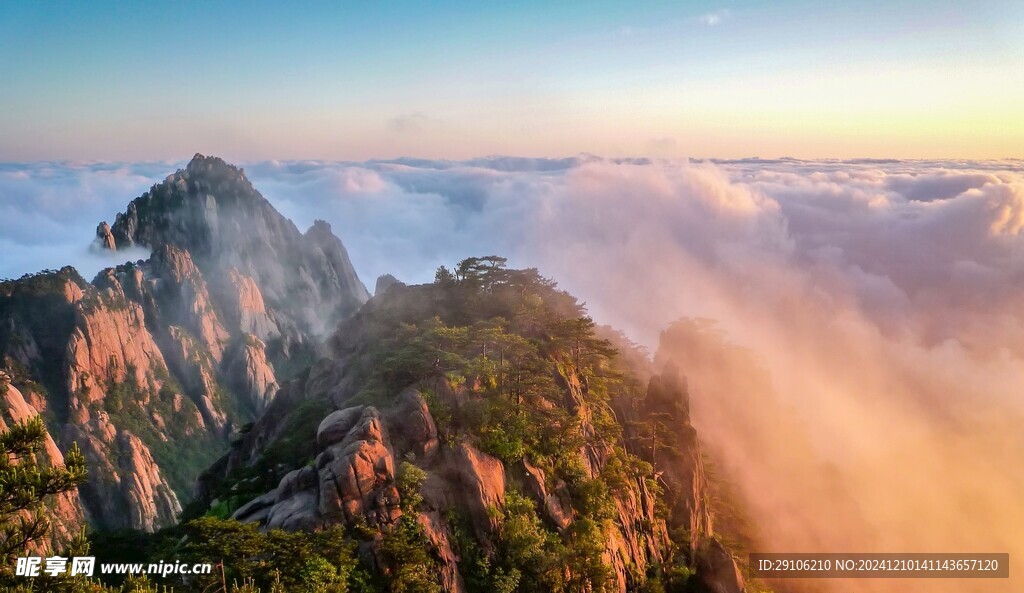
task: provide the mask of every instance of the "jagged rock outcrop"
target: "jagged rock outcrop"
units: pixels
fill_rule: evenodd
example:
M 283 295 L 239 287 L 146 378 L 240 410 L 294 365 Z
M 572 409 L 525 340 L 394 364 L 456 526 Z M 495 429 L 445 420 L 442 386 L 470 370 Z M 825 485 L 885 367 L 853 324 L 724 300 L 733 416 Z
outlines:
M 101 222 L 98 226 L 96 232 L 96 239 L 98 244 L 103 248 L 111 250 L 116 250 L 117 248 L 116 241 L 111 230 L 109 224 L 105 222 Z
M 468 443 L 462 442 L 454 451 L 452 463 L 457 482 L 461 487 L 470 517 L 478 537 L 486 546 L 490 544 L 499 527 L 499 517 L 491 510 L 504 508 L 506 483 L 504 467 L 500 461 L 492 456 L 480 451 Z
M 303 235 L 290 220 L 280 215 L 252 185 L 242 171 L 217 158 L 197 154 L 186 168 L 173 174 L 130 203 L 126 211 L 118 215 L 110 230 L 116 246 L 142 245 L 155 249 L 169 245 L 190 252 L 206 275 L 222 284 L 216 291 L 231 293 L 239 275 L 250 278 L 260 290 L 262 298 L 277 312 L 278 322 L 286 320 L 305 332 L 319 333 L 332 329 L 336 322 L 355 311 L 370 296 L 356 274 L 345 248 L 326 222 L 319 220 Z M 261 334 L 255 327 L 246 333 Z
M 158 306 L 159 318 L 154 320 L 158 327 L 166 327 L 170 324 L 182 326 L 190 332 L 217 363 L 221 361 L 225 345 L 231 339 L 214 309 L 205 280 L 188 252 L 168 245 L 155 248 L 149 261 L 152 282 Z
M 443 591 L 454 593 L 464 593 L 465 589 L 464 581 L 459 569 L 459 558 L 454 549 L 450 534 L 451 528 L 438 511 L 430 511 L 417 514 L 417 521 L 422 527 L 428 542 L 435 552 L 441 565 L 440 582 Z
M 131 203 L 112 225 L 98 224 L 95 246 L 114 251 L 138 245 L 152 249 L 150 258 L 102 270 L 90 284 L 70 268 L 0 283 L 0 367 L 9 371 L 37 409 L 50 415 L 58 449 L 78 441 L 90 462 L 89 482 L 80 490 L 86 518 L 98 527 L 154 529 L 174 523 L 198 473 L 228 447 L 228 434 L 255 418 L 273 402 L 279 388 L 278 367 L 297 373 L 316 349 L 319 335 L 360 306 L 368 297 L 339 239 L 320 221 L 304 235 L 260 196 L 241 171 L 216 158 L 200 156 Z
M 94 413 L 84 425 L 66 425 L 63 441 L 78 443 L 86 457 L 90 473 L 94 472 L 103 477 L 103 481 L 92 479 L 80 488 L 81 496 L 97 526 L 109 529 L 138 529 L 151 531 L 174 523 L 182 509 L 176 495 L 162 476 L 149 448 L 136 436 L 126 430 L 119 430 L 112 424 L 108 413 L 100 411 Z
M 102 402 L 106 397 L 111 385 L 129 383 L 137 386 L 146 385 L 153 370 L 167 367 L 163 356 L 145 325 L 141 308 L 136 303 L 125 300 L 123 293 L 109 290 L 107 295 L 91 294 L 88 300 L 75 307 L 75 325 L 70 336 L 65 357 L 66 364 L 67 390 L 71 395 L 73 419 L 82 422 L 88 421 L 88 406 L 94 402 Z M 68 305 L 78 305 L 83 297 L 75 297 Z
M 376 408 L 366 407 L 352 427 L 341 441 L 330 444 L 317 456 L 315 465 L 319 473 L 318 512 L 325 521 L 355 521 L 357 517 L 363 517 L 371 525 L 391 524 L 402 514 L 398 507 L 398 493 L 395 484 L 395 459 L 386 439 L 382 420 Z
M 237 338 L 228 332 L 221 321 L 204 279 L 188 252 L 169 246 L 164 246 L 155 250 L 149 260 L 102 270 L 94 281 L 94 285 L 120 294 L 144 309 L 147 328 L 159 345 L 171 373 L 200 411 L 205 425 L 218 433 L 223 433 L 228 425 L 226 410 L 228 402 L 221 401 L 219 371 L 228 343 Z
M 348 435 L 352 428 L 362 417 L 365 406 L 356 406 L 333 412 L 322 420 L 317 428 L 316 439 L 318 446 L 322 449 L 341 441 Z
M 604 563 L 612 568 L 618 591 L 623 593 L 628 590 L 631 584 L 630 568 L 644 572 L 651 566 L 660 564 L 665 560 L 670 541 L 668 530 L 663 521 L 656 520 L 655 500 L 647 483 L 641 478 L 634 478 L 613 498 L 615 520 L 621 528 L 606 539 L 602 559 Z M 612 458 L 612 449 L 595 438 L 582 447 L 581 458 L 584 462 L 588 478 L 598 480 Z M 597 435 L 589 420 L 582 420 L 584 434 Z M 580 411 L 583 417 L 590 416 L 584 406 Z
M 177 326 L 169 326 L 167 332 L 165 350 L 169 367 L 179 379 L 180 384 L 198 409 L 205 426 L 214 428 L 217 432 L 223 432 L 228 423 L 227 415 L 219 401 L 218 386 L 215 363 L 212 357 L 192 336 L 187 330 Z
M 668 362 L 663 365 L 661 373 L 651 377 L 644 400 L 644 411 L 650 431 L 641 438 L 649 443 L 641 451 L 642 456 L 652 463 L 666 492 L 670 508 L 668 523 L 671 529 L 681 529 L 689 536 L 688 555 L 695 570 L 690 586 L 692 590 L 702 593 L 742 593 L 746 590 L 740 569 L 735 559 L 715 536 L 710 500 L 710 491 L 697 432 L 690 422 L 690 398 L 686 379 L 674 363 Z
M 354 525 L 359 524 L 385 529 L 395 524 L 402 513 L 396 481 L 396 451 L 404 451 L 418 459 L 433 459 L 428 476 L 444 493 L 426 496 L 429 508 L 416 515 L 442 562 L 442 584 L 450 591 L 464 591 L 458 567 L 459 558 L 452 548 L 450 527 L 443 516 L 454 508 L 469 508 L 474 526 L 490 542 L 497 528 L 494 510 L 502 508 L 505 492 L 505 474 L 501 462 L 466 443 L 455 449 L 439 450 L 436 426 L 422 395 L 414 390 L 407 390 L 396 399 L 395 406 L 383 413 L 374 407 L 361 405 L 334 411 L 321 421 L 315 436 L 319 452 L 313 465 L 294 470 L 285 475 L 276 488 L 241 507 L 233 514 L 235 519 L 260 523 L 267 528 L 313 529 L 332 524 Z
M 399 394 L 395 400 L 392 410 L 387 414 L 387 421 L 392 437 L 400 448 L 413 454 L 416 458 L 429 460 L 437 451 L 439 446 L 439 437 L 436 425 L 430 412 L 429 408 L 420 391 L 410 388 Z
M 573 511 L 571 505 L 571 499 L 564 481 L 560 479 L 554 480 L 553 486 L 549 491 L 547 478 L 544 470 L 536 466 L 524 457 L 521 463 L 524 481 L 528 488 L 531 495 L 542 504 L 546 518 L 553 523 L 560 532 L 564 532 L 571 524 L 573 517 Z

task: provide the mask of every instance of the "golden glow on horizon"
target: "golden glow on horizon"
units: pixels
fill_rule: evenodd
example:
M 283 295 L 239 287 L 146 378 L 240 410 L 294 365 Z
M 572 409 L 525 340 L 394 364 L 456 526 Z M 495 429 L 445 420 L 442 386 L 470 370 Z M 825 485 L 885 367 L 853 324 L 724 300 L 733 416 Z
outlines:
M 609 156 L 740 157 L 854 158 L 859 157 L 996 159 L 1024 157 L 1024 76 L 1017 74 L 1000 77 L 1001 89 L 991 85 L 992 77 L 968 74 L 954 79 L 941 73 L 887 72 L 875 76 L 867 72 L 734 81 L 681 82 L 639 92 L 635 89 L 594 90 L 588 93 L 549 93 L 494 101 L 489 96 L 466 106 L 441 99 L 424 106 L 424 121 L 396 130 L 392 115 L 399 106 L 382 103 L 356 111 L 347 107 L 300 114 L 283 121 L 271 114 L 255 113 L 243 118 L 224 118 L 205 142 L 211 152 L 227 152 L 241 158 L 315 158 L 360 159 L 408 156 L 461 159 L 490 154 L 556 157 L 588 152 Z M 195 130 L 177 139 L 178 152 L 192 151 Z
M 103 159 L 180 158 L 199 150 L 241 160 L 284 159 L 367 159 L 406 156 L 456 159 L 495 154 L 558 157 L 588 152 L 605 156 L 705 157 L 888 158 L 955 158 L 978 159 L 1024 158 L 1024 70 L 1010 60 L 984 62 L 968 61 L 914 64 L 875 62 L 852 67 L 784 71 L 732 70 L 697 76 L 683 69 L 639 73 L 635 76 L 596 82 L 591 78 L 467 88 L 439 85 L 415 99 L 416 111 L 409 111 L 410 99 L 376 87 L 344 101 L 313 100 L 302 108 L 256 102 L 200 112 L 163 113 L 158 106 L 150 113 L 97 116 L 83 111 L 74 113 L 76 126 L 31 112 L 3 127 L 9 137 L 33 138 L 36 154 L 18 146 L 18 157 L 0 153 L 0 160 L 63 158 Z M 69 145 L 57 157 L 46 150 Z

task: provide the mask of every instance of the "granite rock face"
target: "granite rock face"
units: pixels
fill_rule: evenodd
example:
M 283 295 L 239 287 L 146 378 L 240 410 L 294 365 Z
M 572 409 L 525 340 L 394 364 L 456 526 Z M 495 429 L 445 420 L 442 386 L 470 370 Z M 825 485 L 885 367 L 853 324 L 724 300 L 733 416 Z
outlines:
M 126 430 L 116 428 L 106 413 L 100 412 L 93 415 L 86 424 L 65 426 L 64 441 L 78 443 L 85 456 L 91 472 L 95 472 L 111 482 L 102 482 L 92 479 L 80 488 L 80 494 L 97 526 L 109 529 L 123 528 L 150 531 L 174 524 L 182 509 L 177 496 L 162 476 L 160 470 L 149 449 L 137 436 Z
M 249 276 L 243 274 L 233 267 L 229 272 L 230 284 L 225 293 L 225 301 L 230 321 L 237 330 L 243 333 L 251 334 L 264 341 L 280 337 L 281 331 L 273 315 L 273 311 L 267 308 L 261 292 L 255 281 Z
M 260 505 L 239 508 L 234 517 L 242 520 L 259 520 L 271 528 L 277 527 L 286 528 L 313 527 L 326 524 L 352 524 L 361 519 L 374 526 L 393 524 L 401 514 L 395 474 L 395 460 L 380 413 L 376 408 L 362 406 L 335 412 L 321 423 L 317 439 L 321 451 L 316 457 L 314 466 L 294 470 L 285 476 L 276 489 L 261 499 Z M 263 506 L 270 507 L 264 513 Z
M 268 360 L 266 352 L 266 344 L 254 335 L 245 334 L 240 342 L 236 347 L 234 355 L 227 363 L 227 373 L 232 379 L 236 388 L 236 392 L 243 397 L 248 405 L 258 414 L 263 413 L 279 389 L 273 366 Z
M 127 299 L 118 284 L 99 288 L 86 282 L 71 268 L 4 283 L 0 289 L 0 317 L 6 330 L 0 334 L 0 364 L 11 377 L 11 393 L 32 393 L 32 415 L 46 411 L 50 417 L 49 429 L 57 450 L 47 452 L 52 460 L 77 441 L 89 463 L 89 479 L 73 502 L 85 511 L 65 527 L 76 532 L 84 518 L 100 526 L 152 529 L 173 523 L 182 508 L 174 492 L 154 460 L 150 446 L 135 435 L 112 422 L 111 416 L 143 418 L 154 425 L 154 432 L 165 439 L 170 434 L 158 425 L 165 420 L 155 404 L 160 395 L 173 398 L 164 356 L 146 325 L 142 306 Z
M 117 246 L 111 229 L 108 223 L 103 222 L 98 225 L 96 232 L 97 242 L 103 249 L 116 250 Z

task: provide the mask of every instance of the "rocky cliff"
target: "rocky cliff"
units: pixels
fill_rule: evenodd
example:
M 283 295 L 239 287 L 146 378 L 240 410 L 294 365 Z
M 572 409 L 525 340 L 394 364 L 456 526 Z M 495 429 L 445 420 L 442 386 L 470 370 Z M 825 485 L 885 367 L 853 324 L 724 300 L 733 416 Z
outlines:
M 0 401 L 0 414 L 9 419 L 39 413 L 45 418 L 53 441 L 52 459 L 77 441 L 89 463 L 89 479 L 76 497 L 59 503 L 65 535 L 86 520 L 95 527 L 151 530 L 175 523 L 192 493 L 196 475 L 227 449 L 230 434 L 262 413 L 278 392 L 279 368 L 301 368 L 320 342 L 322 332 L 353 312 L 368 296 L 338 238 L 320 221 L 304 234 L 280 214 L 254 189 L 242 171 L 219 160 L 198 155 L 186 166 L 131 202 L 113 225 L 98 224 L 96 244 L 108 250 L 136 244 L 152 249 L 150 258 L 103 270 L 89 283 L 70 267 L 0 282 L 0 364 L 11 387 Z
M 35 412 L 43 415 L 57 444 L 64 450 L 77 441 L 90 464 L 90 481 L 79 492 L 87 517 L 99 526 L 149 528 L 172 522 L 181 510 L 178 498 L 155 463 L 149 446 L 129 430 L 129 419 L 148 423 L 161 438 L 168 441 L 174 435 L 156 429 L 163 420 L 156 400 L 178 396 L 168 378 L 164 358 L 145 325 L 141 306 L 125 299 L 122 293 L 89 285 L 71 267 L 0 285 L 0 340 L 3 364 L 17 393 L 28 393 Z M 8 414 L 17 408 L 8 401 Z

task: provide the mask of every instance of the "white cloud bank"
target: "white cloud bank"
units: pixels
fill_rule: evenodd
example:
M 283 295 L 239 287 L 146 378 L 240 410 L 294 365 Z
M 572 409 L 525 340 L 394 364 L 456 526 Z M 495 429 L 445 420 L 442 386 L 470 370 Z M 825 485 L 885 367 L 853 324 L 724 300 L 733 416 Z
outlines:
M 587 301 L 597 321 L 615 324 L 643 343 L 655 346 L 660 329 L 681 316 L 717 319 L 729 340 L 750 349 L 771 380 L 737 380 L 735 366 L 686 352 L 698 429 L 755 511 L 767 547 L 781 551 L 1009 551 L 1014 559 L 1024 554 L 1024 462 L 1024 162 L 747 160 L 723 162 L 615 161 L 586 156 L 559 160 L 502 157 L 458 162 L 407 159 L 367 163 L 264 162 L 244 166 L 257 188 L 302 228 L 323 217 L 343 239 L 364 282 L 388 272 L 407 282 L 430 281 L 435 268 L 470 255 L 505 254 L 515 266 L 535 266 Z M 36 165 L 0 167 L 0 277 L 71 262 L 90 240 L 95 226 L 168 171 L 167 165 L 83 166 Z M 1000 591 L 1005 582 L 904 582 L 899 591 Z M 861 580 L 856 591 L 887 590 L 884 585 Z
M 73 265 L 88 279 L 102 268 L 124 262 L 126 254 L 117 255 L 90 248 L 98 222 L 106 219 L 112 221 L 115 212 L 123 211 L 130 199 L 139 195 L 181 163 L 56 163 L 38 162 L 28 164 L 0 163 L 0 278 L 17 277 L 23 274 Z M 145 250 L 133 250 L 127 257 L 136 258 L 147 257 Z

